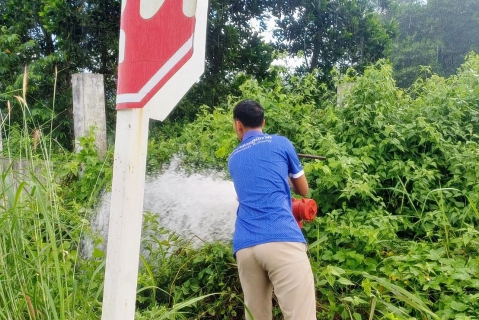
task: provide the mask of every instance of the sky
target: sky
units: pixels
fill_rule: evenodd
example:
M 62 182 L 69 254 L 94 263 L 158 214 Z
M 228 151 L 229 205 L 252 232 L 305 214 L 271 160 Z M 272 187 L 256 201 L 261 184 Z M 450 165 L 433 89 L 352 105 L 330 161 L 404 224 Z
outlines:
M 260 33 L 260 34 L 267 43 L 271 43 L 274 39 L 273 34 L 273 30 L 275 26 L 275 23 L 272 17 L 266 20 L 266 24 L 267 28 L 264 32 L 260 32 L 260 21 L 257 19 L 251 19 L 250 24 L 254 30 Z M 301 64 L 300 58 L 295 57 L 286 57 L 282 59 L 277 59 L 271 64 L 287 67 L 291 71 L 292 71 Z

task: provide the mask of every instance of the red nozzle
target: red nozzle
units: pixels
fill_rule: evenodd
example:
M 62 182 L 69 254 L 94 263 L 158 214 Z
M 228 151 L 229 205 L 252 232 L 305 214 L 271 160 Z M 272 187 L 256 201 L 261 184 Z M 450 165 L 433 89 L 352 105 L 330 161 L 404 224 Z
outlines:
M 302 220 L 311 221 L 316 217 L 317 211 L 317 206 L 316 202 L 312 199 L 302 198 L 304 199 L 298 199 L 292 198 L 292 209 L 294 217 L 301 229 L 303 225 Z

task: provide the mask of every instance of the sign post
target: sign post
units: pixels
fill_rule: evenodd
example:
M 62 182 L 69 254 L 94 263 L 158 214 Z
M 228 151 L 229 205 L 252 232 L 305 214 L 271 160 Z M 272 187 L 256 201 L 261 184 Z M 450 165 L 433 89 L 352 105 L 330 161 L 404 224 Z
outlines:
M 122 13 L 120 37 L 120 50 L 117 104 L 117 118 L 111 200 L 102 313 L 102 320 L 129 320 L 134 319 L 141 236 L 147 147 L 148 141 L 149 119 L 164 120 L 171 111 L 204 71 L 206 32 L 208 5 L 208 0 L 122 0 Z

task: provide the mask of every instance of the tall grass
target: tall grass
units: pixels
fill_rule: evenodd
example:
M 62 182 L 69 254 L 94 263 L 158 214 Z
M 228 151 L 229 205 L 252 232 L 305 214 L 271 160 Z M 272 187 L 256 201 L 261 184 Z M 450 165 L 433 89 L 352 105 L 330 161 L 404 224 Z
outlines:
M 16 100 L 8 103 L 8 112 L 2 121 L 3 134 L 5 138 L 0 179 L 0 319 L 61 319 L 96 318 L 99 308 L 99 294 L 97 290 L 87 292 L 79 290 L 79 277 L 100 277 L 102 263 L 98 261 L 83 268 L 79 254 L 80 240 L 88 225 L 86 220 L 79 219 L 75 214 L 65 209 L 59 191 L 61 190 L 54 172 L 54 164 L 51 158 L 52 142 L 48 136 L 42 136 L 40 126 L 29 125 L 31 117 L 27 102 L 27 70 L 25 70 L 22 95 L 15 96 Z M 10 121 L 11 108 L 20 108 L 23 116 L 23 123 L 14 125 Z
M 104 277 L 105 255 L 96 248 L 91 258 L 82 259 L 82 238 L 93 238 L 96 244 L 103 241 L 90 230 L 88 215 L 100 192 L 111 180 L 111 164 L 106 160 L 97 159 L 92 136 L 81 139 L 83 150 L 77 154 L 71 154 L 57 147 L 51 137 L 41 131 L 53 131 L 54 104 L 51 108 L 52 116 L 48 124 L 35 124 L 27 102 L 27 69 L 25 69 L 22 93 L 7 103 L 7 113 L 1 120 L 4 150 L 0 153 L 0 320 L 35 320 L 52 319 L 57 320 L 100 319 Z M 148 267 L 148 260 L 142 257 L 139 279 L 150 277 L 148 283 L 139 282 L 138 293 L 150 292 L 148 310 L 140 307 L 136 318 L 174 319 L 186 318 L 182 310 L 206 298 L 212 298 L 212 293 L 200 295 L 166 306 L 157 304 L 155 297 L 157 278 Z M 10 116 L 13 108 L 20 108 L 22 116 L 22 123 L 12 123 Z M 163 254 L 160 260 L 168 260 L 167 256 Z M 79 176 L 80 167 L 83 175 Z

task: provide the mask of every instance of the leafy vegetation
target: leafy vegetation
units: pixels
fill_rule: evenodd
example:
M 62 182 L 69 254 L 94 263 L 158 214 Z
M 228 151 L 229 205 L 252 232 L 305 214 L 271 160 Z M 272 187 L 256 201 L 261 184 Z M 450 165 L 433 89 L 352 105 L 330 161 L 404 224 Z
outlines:
M 354 83 L 340 102 L 325 84 L 319 84 L 316 72 L 297 77 L 277 68 L 277 76 L 261 83 L 251 78 L 242 82 L 239 96 L 230 96 L 228 102 L 211 111 L 203 107 L 194 122 L 181 127 L 170 123 L 153 132 L 149 147 L 149 170 L 155 172 L 173 153 L 180 153 L 185 165 L 195 170 L 210 168 L 225 170 L 228 156 L 237 143 L 232 127 L 231 109 L 242 98 L 258 99 L 266 109 L 266 132 L 289 136 L 299 152 L 328 156 L 326 161 L 303 159 L 303 164 L 311 186 L 310 196 L 321 206 L 318 218 L 304 227 L 317 288 L 317 313 L 319 319 L 476 319 L 479 315 L 479 230 L 479 134 L 479 55 L 470 54 L 455 76 L 446 79 L 435 75 L 426 79 L 420 78 L 407 90 L 396 88 L 391 65 L 381 61 L 365 69 L 364 76 L 351 71 L 335 77 L 338 83 Z M 104 254 L 98 245 L 90 258 L 83 257 L 85 236 L 92 237 L 96 246 L 103 240 L 90 229 L 89 220 L 98 193 L 111 182 L 111 156 L 99 161 L 91 136 L 82 140 L 83 151 L 75 155 L 51 145 L 55 143 L 49 134 L 32 134 L 43 128 L 30 121 L 25 89 L 9 103 L 10 110 L 17 108 L 25 120 L 20 124 L 9 123 L 7 114 L 2 124 L 6 134 L 4 155 L 25 164 L 21 169 L 7 162 L 0 175 L 0 319 L 96 319 L 100 318 L 104 268 Z M 161 227 L 155 215 L 146 212 L 144 217 L 143 248 L 138 278 L 137 319 L 241 319 L 245 310 L 230 243 L 210 243 L 199 246 Z M 275 308 L 275 318 L 280 319 L 280 310 Z
M 385 19 L 389 21 L 396 20 L 398 27 L 398 35 L 393 41 L 391 56 L 395 71 L 395 77 L 400 87 L 409 87 L 422 72 L 420 66 L 429 66 L 434 73 L 444 76 L 449 76 L 455 74 L 457 69 L 464 61 L 465 55 L 472 51 L 479 52 L 479 35 L 475 31 L 479 26 L 478 14 L 479 10 L 479 2 L 472 0 L 457 1 L 451 0 L 430 0 L 426 1 L 410 0 L 399 0 L 391 15 Z
M 0 105 L 4 105 L 22 90 L 24 66 L 29 65 L 29 105 L 32 115 L 26 120 L 42 128 L 44 132 L 51 131 L 52 137 L 68 150 L 73 150 L 73 126 L 71 80 L 73 74 L 81 72 L 103 73 L 105 81 L 107 124 L 113 133 L 115 118 L 116 77 L 118 61 L 119 33 L 121 1 L 84 0 L 5 0 L 0 2 Z M 391 36 L 388 25 L 382 23 L 367 1 L 360 1 L 360 6 L 350 1 L 321 1 L 321 8 L 312 8 L 313 1 L 288 1 L 281 5 L 282 13 L 298 12 L 302 14 L 285 31 L 295 28 L 295 34 L 283 36 L 292 44 L 287 46 L 268 43 L 261 34 L 266 28 L 271 12 L 280 13 L 276 7 L 279 1 L 254 1 L 210 0 L 209 5 L 205 73 L 174 110 L 166 122 L 189 122 L 194 119 L 201 104 L 211 107 L 225 104 L 228 96 L 240 94 L 239 86 L 246 78 L 253 77 L 260 81 L 268 81 L 276 76 L 270 68 L 272 61 L 286 51 L 294 55 L 299 54 L 297 42 L 292 41 L 306 24 L 319 24 L 328 27 L 323 34 L 316 29 L 301 40 L 301 47 L 305 44 L 304 55 L 310 57 L 312 48 L 314 59 L 309 68 L 324 67 L 322 78 L 329 80 L 329 72 L 334 64 L 339 62 L 344 66 L 366 65 L 387 54 Z M 10 113 L 12 122 L 22 123 L 22 115 L 15 110 Z M 321 36 L 328 40 L 324 43 L 311 43 Z M 52 96 L 51 89 L 56 83 L 57 93 Z M 315 13 L 303 15 L 304 10 Z M 260 29 L 254 27 L 255 22 L 259 23 Z M 47 126 L 53 118 L 53 125 Z
M 241 86 L 242 96 L 231 99 L 228 105 L 211 113 L 204 112 L 169 143 L 179 146 L 186 164 L 196 167 L 211 167 L 224 170 L 229 154 L 236 144 L 231 128 L 231 109 L 242 98 L 258 99 L 266 109 L 266 132 L 288 135 L 300 152 L 327 156 L 327 161 L 305 160 L 304 166 L 311 185 L 311 195 L 320 205 L 320 217 L 303 229 L 309 243 L 311 258 L 316 277 L 319 318 L 356 318 L 374 317 L 393 319 L 420 318 L 443 319 L 475 319 L 478 315 L 478 249 L 479 151 L 478 118 L 479 56 L 471 54 L 455 76 L 445 79 L 435 75 L 425 80 L 420 77 L 408 91 L 396 88 L 391 66 L 381 61 L 365 70 L 364 76 L 356 76 L 352 70 L 338 81 L 355 82 L 340 106 L 318 82 L 314 74 L 303 77 L 290 77 L 287 82 L 277 79 L 265 86 L 249 80 Z

